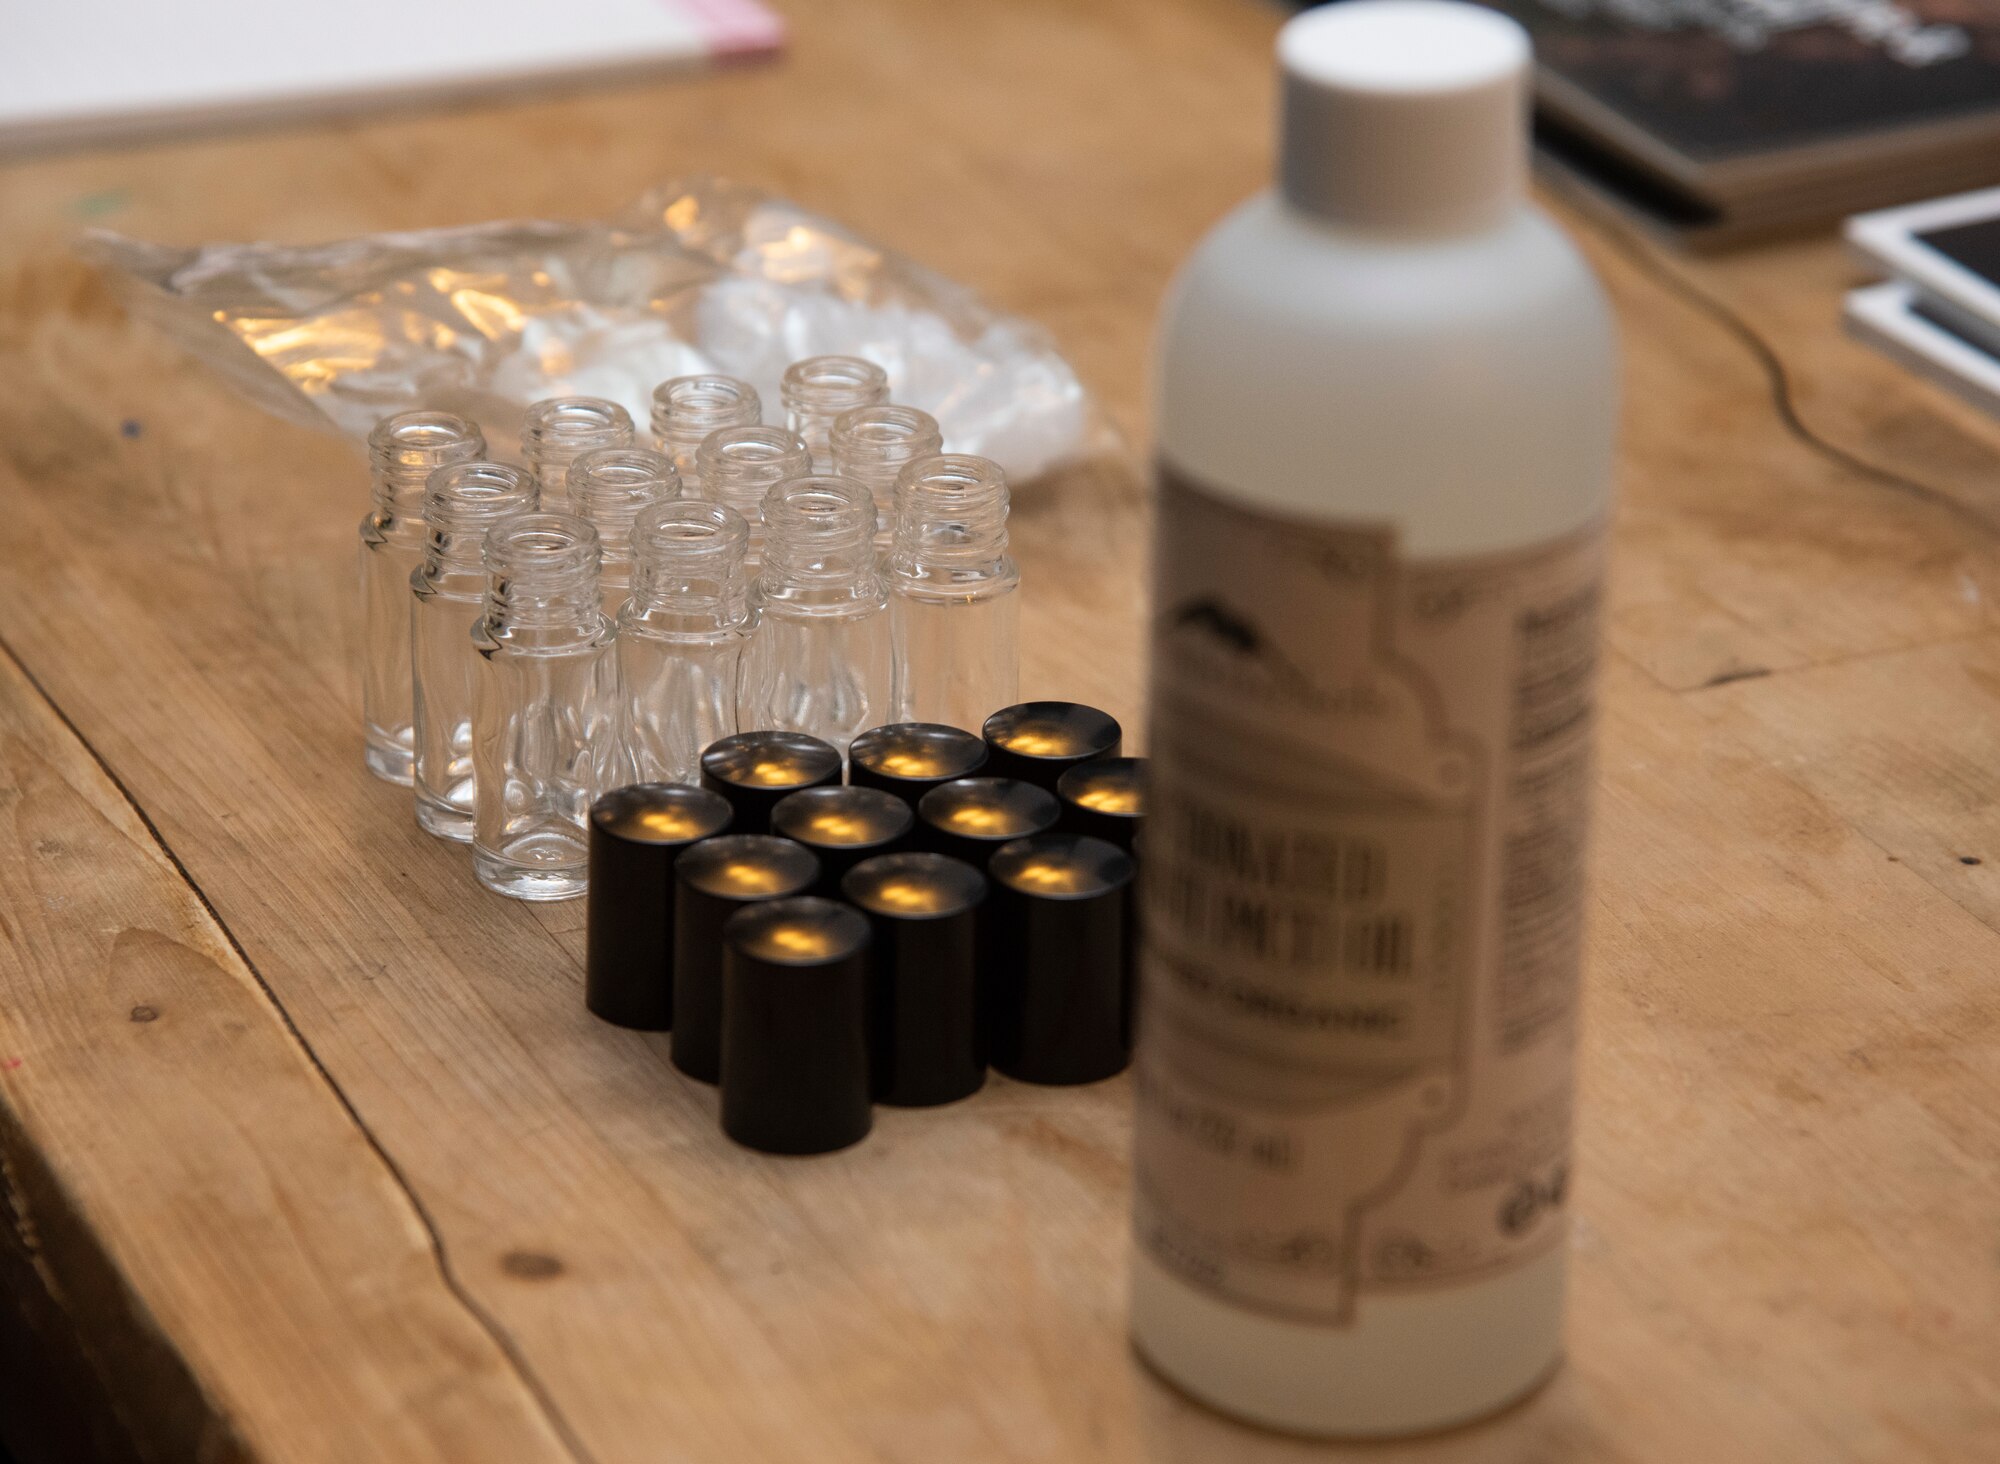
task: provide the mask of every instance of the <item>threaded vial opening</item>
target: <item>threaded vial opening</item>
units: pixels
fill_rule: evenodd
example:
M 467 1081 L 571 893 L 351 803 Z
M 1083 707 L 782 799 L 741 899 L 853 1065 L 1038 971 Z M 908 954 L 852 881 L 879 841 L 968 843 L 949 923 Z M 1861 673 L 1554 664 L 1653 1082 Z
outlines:
M 913 407 L 887 403 L 849 410 L 836 418 L 829 432 L 829 444 L 837 467 L 844 471 L 854 467 L 891 467 L 938 454 L 942 447 L 941 431 L 933 416 Z
M 874 501 L 866 486 L 850 478 L 834 475 L 816 475 L 792 479 L 773 488 L 764 501 L 763 515 L 774 553 L 777 546 L 807 546 L 824 551 L 871 543 L 875 525 Z
M 887 373 L 874 363 L 858 357 L 831 355 L 802 359 L 788 368 L 781 381 L 781 397 L 786 409 L 831 415 L 884 401 L 888 391 Z
M 458 415 L 439 411 L 414 411 L 396 414 L 382 420 L 372 429 L 368 441 L 371 463 L 377 475 L 421 486 L 424 476 L 440 466 L 482 458 L 487 448 L 479 426 Z
M 632 444 L 635 430 L 632 419 L 623 407 L 606 399 L 577 396 L 545 399 L 532 405 L 525 416 L 522 434 L 523 447 L 533 448 L 548 445 L 579 451 L 597 447 L 620 447 Z
M 642 511 L 632 527 L 632 551 L 635 561 L 666 563 L 712 562 L 740 558 L 748 545 L 749 527 L 742 515 L 724 504 L 684 500 L 657 504 Z
M 594 448 L 575 459 L 567 470 L 566 485 L 572 507 L 580 514 L 596 523 L 603 519 L 628 520 L 648 505 L 678 498 L 683 489 L 677 472 L 668 457 L 650 449 L 631 447 Z
M 811 458 L 805 444 L 786 428 L 771 426 L 746 426 L 720 429 L 704 440 L 697 452 L 697 470 L 705 491 L 727 494 L 733 502 L 753 494 L 755 502 L 773 485 L 811 473 Z
M 534 477 L 523 469 L 492 461 L 476 461 L 437 468 L 426 479 L 423 503 L 424 518 L 432 532 L 460 532 L 489 525 L 514 514 L 534 512 L 539 506 L 539 487 Z
M 488 574 L 514 582 L 523 588 L 552 589 L 595 578 L 599 568 L 600 538 L 596 528 L 584 519 L 571 514 L 537 512 L 518 515 L 499 521 L 486 532 L 483 555 Z
M 657 386 L 652 395 L 652 423 L 656 433 L 692 436 L 731 426 L 755 425 L 761 421 L 762 407 L 760 395 L 749 383 L 722 374 L 698 374 L 673 378 Z

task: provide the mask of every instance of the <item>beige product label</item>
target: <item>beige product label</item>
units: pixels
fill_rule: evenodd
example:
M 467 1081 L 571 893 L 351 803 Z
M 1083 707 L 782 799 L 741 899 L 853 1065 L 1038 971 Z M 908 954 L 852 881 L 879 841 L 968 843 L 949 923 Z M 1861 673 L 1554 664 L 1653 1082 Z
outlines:
M 1163 471 L 1144 893 L 1147 929 L 1138 1067 L 1137 1239 L 1161 1265 L 1238 1304 L 1321 1324 L 1350 1322 L 1357 1294 L 1461 1283 L 1512 1268 L 1562 1240 L 1603 537 L 1598 530 L 1524 552 L 1449 561 L 1405 561 L 1388 530 L 1286 521 L 1241 510 Z

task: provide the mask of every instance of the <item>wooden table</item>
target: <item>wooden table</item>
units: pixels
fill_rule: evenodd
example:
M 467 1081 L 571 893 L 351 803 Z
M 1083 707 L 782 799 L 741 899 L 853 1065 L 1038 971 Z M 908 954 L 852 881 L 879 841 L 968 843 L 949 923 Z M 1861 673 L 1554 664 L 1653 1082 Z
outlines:
M 508 216 L 603 216 L 674 171 L 704 167 L 762 182 L 845 219 L 1050 326 L 1135 444 L 1143 442 L 1149 322 L 1174 262 L 1268 170 L 1272 11 L 1242 0 L 862 0 L 791 7 L 797 45 L 785 64 L 572 97 L 8 164 L 0 173 L 0 931 L 0 1276 L 0 1414 L 28 1459 L 954 1462 L 1293 1460 L 1339 1453 L 1231 1426 L 1182 1401 L 1133 1363 L 1122 1334 L 1127 1088 L 1050 1091 L 1003 1083 L 943 1113 L 884 1113 L 869 1144 L 823 1161 L 775 1162 L 731 1148 L 714 1131 L 711 1093 L 669 1070 L 663 1042 L 595 1024 L 580 1006 L 580 908 L 536 910 L 481 896 L 460 853 L 418 834 L 402 797 L 360 769 L 350 577 L 362 471 L 346 447 L 267 420 L 118 309 L 65 242 L 90 221 L 165 240 L 324 237 Z M 1996 426 L 1840 338 L 1835 319 L 1851 269 L 1826 239 L 1697 262 L 1570 215 L 1619 305 L 1630 395 L 1603 740 L 1569 1366 L 1536 1398 L 1493 1425 L 1356 1457 L 1460 1461 L 1972 1461 L 2000 1457 L 2000 645 Z M 1020 503 L 1030 690 L 1138 713 L 1144 509 L 1137 474 L 1118 469 Z

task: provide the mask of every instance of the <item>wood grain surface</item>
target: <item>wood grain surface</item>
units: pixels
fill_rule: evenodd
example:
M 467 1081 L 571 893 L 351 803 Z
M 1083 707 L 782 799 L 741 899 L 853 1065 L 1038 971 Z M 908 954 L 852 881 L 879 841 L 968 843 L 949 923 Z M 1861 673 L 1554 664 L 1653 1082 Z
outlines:
M 1002 1082 L 943 1112 L 884 1112 L 868 1144 L 818 1161 L 773 1161 L 730 1148 L 714 1130 L 713 1093 L 671 1070 L 663 1041 L 594 1024 L 580 1004 L 580 907 L 535 911 L 480 894 L 460 853 L 418 833 L 403 797 L 360 769 L 351 566 L 364 469 L 349 448 L 267 419 L 120 311 L 68 244 L 92 222 L 157 240 L 314 239 L 510 216 L 604 216 L 671 175 L 705 169 L 769 185 L 904 250 L 1053 330 L 1135 450 L 1020 499 L 1027 693 L 1094 700 L 1134 724 L 1140 703 L 1147 349 L 1160 293 L 1197 236 L 1268 173 L 1272 10 L 1241 0 L 860 0 L 788 7 L 796 42 L 783 63 L 600 92 L 6 163 L 0 179 L 0 1130 L 3 1311 L 59 1331 L 116 1419 L 102 1456 L 146 1459 L 1208 1464 L 1212 1461 L 1975 1461 L 2000 1457 L 2000 642 L 1994 628 L 2000 429 L 1838 336 L 1848 265 L 1825 238 L 1696 262 L 1558 201 L 1618 305 L 1629 392 L 1601 762 L 1568 1365 L 1542 1393 L 1488 1426 L 1352 1452 L 1237 1428 L 1183 1401 L 1135 1364 L 1122 1335 L 1129 1096 L 1124 1082 L 1060 1092 Z M 51 1405 L 0 1376 L 0 1425 Z

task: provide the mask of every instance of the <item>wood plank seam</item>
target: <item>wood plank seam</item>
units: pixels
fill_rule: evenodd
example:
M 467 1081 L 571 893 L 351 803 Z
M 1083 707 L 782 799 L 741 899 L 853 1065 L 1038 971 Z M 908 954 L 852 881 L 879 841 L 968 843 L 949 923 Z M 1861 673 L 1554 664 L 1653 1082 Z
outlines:
M 0 634 L 0 649 L 127 804 L 249 975 L 292 1041 L 386 1171 L 420 1223 L 443 1285 L 493 1342 L 577 1464 L 595 1464 L 594 1456 L 523 1354 L 516 1340 L 492 1313 L 465 1287 L 453 1266 L 434 1217 L 397 1162 L 357 1110 L 349 1095 L 326 1067 L 229 926 L 127 784 L 51 695 L 4 634 Z M 64 1293 L 32 1244 L 33 1222 L 25 1193 L 13 1187 L 11 1171 L 0 1171 L 8 1193 L 20 1196 L 16 1223 L 52 1295 L 60 1299 Z
M 1631 264 L 1694 309 L 1717 323 L 1749 352 L 1766 376 L 1773 407 L 1783 428 L 1807 448 L 1843 470 L 1931 506 L 1941 508 L 1990 536 L 2000 533 L 2000 524 L 1937 486 L 1897 470 L 1866 459 L 1821 436 L 1799 415 L 1789 373 L 1775 347 L 1736 309 L 1675 268 L 1638 235 L 1590 211 L 1567 219 L 1572 227 L 1587 228 Z

